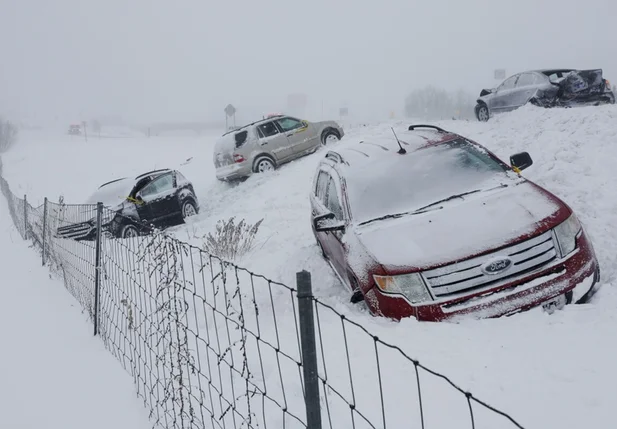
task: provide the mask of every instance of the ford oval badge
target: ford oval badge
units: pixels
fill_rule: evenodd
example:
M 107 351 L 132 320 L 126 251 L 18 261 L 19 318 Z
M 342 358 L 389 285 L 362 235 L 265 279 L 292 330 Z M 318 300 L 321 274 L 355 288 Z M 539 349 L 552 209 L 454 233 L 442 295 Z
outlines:
M 484 263 L 481 267 L 482 273 L 489 275 L 494 275 L 499 274 L 505 271 L 510 268 L 513 264 L 513 262 L 510 258 L 506 257 L 498 257 L 490 260 Z

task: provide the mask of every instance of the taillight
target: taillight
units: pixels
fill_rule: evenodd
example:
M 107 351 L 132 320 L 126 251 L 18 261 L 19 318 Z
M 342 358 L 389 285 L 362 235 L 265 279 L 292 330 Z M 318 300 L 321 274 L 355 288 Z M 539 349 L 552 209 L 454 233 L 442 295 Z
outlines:
M 235 164 L 236 163 L 241 163 L 245 161 L 245 159 L 242 155 L 238 154 L 234 154 L 233 156 Z
M 611 87 L 610 81 L 607 79 L 605 79 L 605 86 L 610 89 Z

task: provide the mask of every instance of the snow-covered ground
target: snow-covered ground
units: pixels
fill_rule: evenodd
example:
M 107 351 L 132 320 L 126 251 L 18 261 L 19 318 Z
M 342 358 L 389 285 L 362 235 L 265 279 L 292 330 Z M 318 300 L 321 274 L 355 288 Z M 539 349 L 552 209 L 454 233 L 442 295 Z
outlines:
M 147 412 L 136 395 L 131 376 L 124 371 L 100 340 L 92 336 L 92 327 L 73 298 L 59 281 L 51 280 L 47 269 L 41 266 L 40 257 L 23 241 L 11 222 L 6 201 L 1 197 L 0 206 L 0 307 L 0 336 L 2 343 L 0 361 L 0 427 L 15 429 L 38 428 L 61 429 L 101 428 L 151 428 Z
M 550 316 L 538 310 L 498 320 L 468 320 L 457 323 L 431 324 L 405 320 L 399 323 L 373 318 L 363 308 L 349 303 L 349 295 L 321 257 L 311 232 L 308 194 L 316 166 L 324 151 L 294 162 L 272 173 L 253 177 L 238 186 L 216 182 L 212 164 L 212 148 L 217 134 L 201 137 L 147 137 L 91 139 L 86 143 L 81 139 L 35 131 L 23 133 L 19 144 L 3 156 L 5 176 L 16 194 L 27 194 L 31 204 L 38 205 L 45 195 L 55 201 L 60 194 L 70 203 L 81 203 L 99 184 L 121 176 L 138 174 L 147 169 L 167 167 L 178 168 L 194 183 L 202 208 L 200 215 L 171 231 L 181 240 L 201 246 L 204 234 L 213 231 L 216 221 L 234 216 L 251 221 L 265 219 L 259 230 L 257 248 L 238 263 L 242 266 L 293 286 L 296 271 L 304 269 L 312 272 L 315 294 L 386 341 L 396 344 L 429 367 L 452 377 L 454 381 L 498 408 L 510 413 L 527 428 L 558 428 L 605 427 L 611 422 L 617 381 L 617 313 L 617 195 L 615 166 L 617 159 L 617 106 L 590 107 L 562 110 L 544 110 L 529 106 L 485 123 L 461 121 L 442 121 L 435 124 L 476 140 L 507 161 L 511 153 L 527 150 L 535 162 L 524 174 L 566 201 L 578 214 L 592 240 L 602 268 L 602 288 L 591 304 L 569 307 Z M 390 134 L 390 123 L 375 126 L 354 128 L 347 131 L 348 136 Z M 402 127 L 413 121 L 392 123 Z

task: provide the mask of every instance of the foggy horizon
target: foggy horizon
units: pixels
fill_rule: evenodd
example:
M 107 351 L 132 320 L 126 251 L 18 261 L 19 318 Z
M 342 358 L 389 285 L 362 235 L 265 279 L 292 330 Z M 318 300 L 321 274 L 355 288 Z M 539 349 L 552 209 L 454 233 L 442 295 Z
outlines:
M 0 0 L 0 36 L 5 42 L 0 60 L 0 115 L 38 123 L 86 120 L 114 114 L 136 124 L 157 121 L 225 121 L 223 109 L 229 102 L 238 109 L 238 121 L 248 121 L 274 111 L 286 111 L 287 95 L 298 93 L 307 95 L 306 119 L 324 116 L 337 119 L 339 107 L 348 107 L 351 116 L 364 119 L 386 119 L 391 112 L 402 117 L 405 98 L 412 90 L 431 85 L 451 91 L 463 90 L 475 97 L 484 88 L 497 86 L 493 70 L 505 68 L 507 76 L 524 70 L 557 67 L 580 68 L 603 68 L 605 78 L 617 83 L 617 56 L 612 55 L 617 41 L 612 30 L 617 12 L 617 3 L 609 0 L 586 2 L 582 11 L 575 8 L 582 3 L 569 0 L 536 2 L 525 0 L 515 2 L 476 0 L 464 2 L 391 0 L 383 3 L 316 0 L 305 6 L 276 0 L 266 2 L 208 3 L 201 0 L 188 0 L 174 3 L 161 0 L 102 1 L 56 0 Z

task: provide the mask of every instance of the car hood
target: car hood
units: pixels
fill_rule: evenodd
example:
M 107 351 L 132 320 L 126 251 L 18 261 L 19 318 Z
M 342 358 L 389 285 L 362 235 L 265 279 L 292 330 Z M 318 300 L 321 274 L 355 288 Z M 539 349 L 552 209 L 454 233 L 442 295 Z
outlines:
M 499 190 L 465 196 L 463 200 L 453 200 L 443 205 L 443 208 L 419 214 L 381 221 L 363 226 L 356 226 L 355 231 L 362 244 L 375 260 L 387 270 L 398 271 L 402 268 L 417 269 L 425 269 L 465 259 L 504 245 L 518 241 L 521 237 L 543 232 L 555 226 L 558 221 L 565 216 L 563 211 L 568 209 L 559 200 L 529 182 L 525 181 Z

